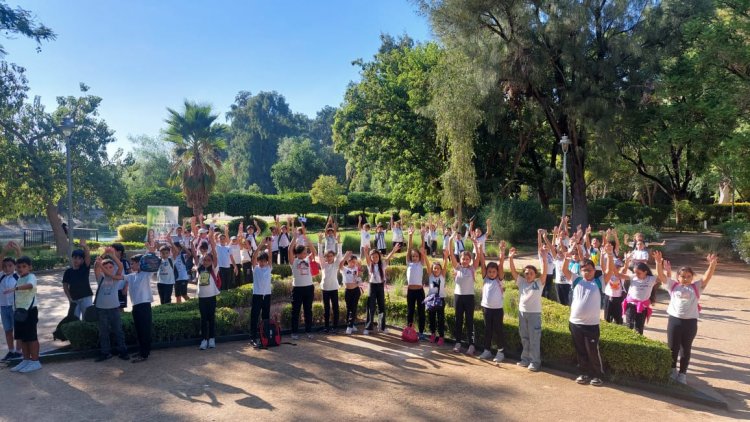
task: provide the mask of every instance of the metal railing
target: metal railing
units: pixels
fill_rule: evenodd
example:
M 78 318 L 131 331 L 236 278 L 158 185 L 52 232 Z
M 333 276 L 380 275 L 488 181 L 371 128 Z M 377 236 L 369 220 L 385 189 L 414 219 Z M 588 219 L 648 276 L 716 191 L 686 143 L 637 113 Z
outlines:
M 54 245 L 54 235 L 52 230 L 24 229 L 22 237 L 23 239 L 23 247 L 37 246 Z M 98 229 L 80 228 L 74 228 L 73 232 L 74 236 L 74 239 L 99 240 L 99 236 Z

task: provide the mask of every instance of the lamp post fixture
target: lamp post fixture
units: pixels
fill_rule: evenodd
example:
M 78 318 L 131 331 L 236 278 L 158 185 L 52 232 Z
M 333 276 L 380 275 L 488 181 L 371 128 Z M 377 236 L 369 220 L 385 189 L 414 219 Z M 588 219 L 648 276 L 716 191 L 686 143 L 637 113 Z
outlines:
M 68 214 L 67 216 L 68 234 L 67 232 L 69 249 L 68 254 L 68 258 L 72 266 L 72 254 L 73 248 L 74 230 L 72 214 L 72 175 L 70 139 L 75 126 L 74 119 L 70 116 L 65 116 L 59 128 L 65 137 L 66 147 L 67 199 Z
M 567 186 L 566 182 L 567 164 L 567 155 L 569 147 L 571 143 L 567 135 L 563 135 L 559 143 L 563 152 L 563 170 L 562 168 L 563 178 L 562 184 L 563 186 L 563 194 L 562 217 L 566 216 L 566 198 Z

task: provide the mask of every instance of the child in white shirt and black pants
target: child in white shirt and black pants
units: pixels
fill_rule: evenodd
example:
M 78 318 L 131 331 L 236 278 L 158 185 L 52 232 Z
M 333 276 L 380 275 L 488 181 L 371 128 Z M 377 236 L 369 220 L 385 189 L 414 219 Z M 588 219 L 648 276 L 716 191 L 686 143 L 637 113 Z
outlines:
M 483 247 L 481 243 L 475 242 L 476 249 L 475 253 L 480 262 L 483 278 L 482 297 L 481 304 L 483 312 L 485 328 L 484 335 L 484 350 L 479 357 L 481 359 L 488 359 L 492 358 L 492 354 L 491 350 L 493 337 L 497 341 L 498 351 L 493 360 L 498 363 L 504 361 L 504 328 L 503 324 L 504 314 L 504 282 L 502 278 L 503 271 L 505 243 L 501 241 L 499 252 L 499 264 L 492 262 L 485 265 L 485 256 Z

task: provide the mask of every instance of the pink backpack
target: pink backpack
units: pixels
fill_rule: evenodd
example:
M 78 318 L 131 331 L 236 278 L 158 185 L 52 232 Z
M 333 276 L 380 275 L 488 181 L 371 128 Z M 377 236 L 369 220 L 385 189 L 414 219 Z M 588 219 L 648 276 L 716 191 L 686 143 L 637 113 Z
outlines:
M 696 287 L 695 283 L 690 284 L 690 285 L 694 291 L 697 299 L 700 301 L 700 293 L 698 288 Z M 678 282 L 673 285 L 671 290 L 670 291 L 670 296 L 674 291 L 678 286 L 682 285 Z M 703 310 L 699 302 L 698 305 L 698 311 L 700 312 Z
M 419 339 L 418 335 L 415 329 L 410 325 L 409 325 L 405 327 L 404 328 L 402 332 L 402 340 L 406 342 L 412 343 L 416 343 L 420 340 Z

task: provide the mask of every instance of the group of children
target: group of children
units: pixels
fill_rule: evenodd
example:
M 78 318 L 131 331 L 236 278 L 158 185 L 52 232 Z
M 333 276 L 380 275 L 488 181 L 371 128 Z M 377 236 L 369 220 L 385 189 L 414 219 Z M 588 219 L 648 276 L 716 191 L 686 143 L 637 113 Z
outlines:
M 308 237 L 304 223 L 299 227 L 281 225 L 277 217 L 270 236 L 258 241 L 259 226 L 256 222 L 246 230 L 241 223 L 236 237 L 202 224 L 203 219 L 193 218 L 189 235 L 181 227 L 170 233 L 164 246 L 147 240 L 147 248 L 161 256 L 158 274 L 140 271 L 141 254 L 126 258 L 120 244 L 109 247 L 93 263 L 98 287 L 94 295 L 88 280 L 91 263 L 90 251 L 84 240 L 72 254 L 73 264 L 63 275 L 63 288 L 77 315 L 83 317 L 88 307 L 95 306 L 99 328 L 101 351 L 97 362 L 112 358 L 110 335 L 114 335 L 119 358 L 141 363 L 149 357 L 151 342 L 151 281 L 156 278 L 161 303 L 170 303 L 173 289 L 178 301 L 187 300 L 187 283 L 195 282 L 200 313 L 201 350 L 215 348 L 216 297 L 220 291 L 247 282 L 253 283 L 250 324 L 252 343 L 258 345 L 258 321 L 270 319 L 272 265 L 288 262 L 292 271 L 292 339 L 298 339 L 300 311 L 304 316 L 306 336 L 312 337 L 312 307 L 314 299 L 314 274 L 320 269 L 326 333 L 335 331 L 340 322 L 339 289 L 344 287 L 346 334 L 355 334 L 359 299 L 365 288 L 360 260 L 366 265 L 369 289 L 364 335 L 376 330 L 386 331 L 385 287 L 388 282 L 388 266 L 393 256 L 406 246 L 407 326 L 416 322 L 420 339 L 442 346 L 445 341 L 445 320 L 446 276 L 450 262 L 454 283 L 454 351 L 475 355 L 474 314 L 476 301 L 475 274 L 481 269 L 481 307 L 484 318 L 484 344 L 479 358 L 503 362 L 504 269 L 507 246 L 503 240 L 498 245 L 498 262 L 486 262 L 486 239 L 491 230 L 487 221 L 487 233 L 469 223 L 464 237 L 458 228 L 429 222 L 420 229 L 422 241 L 416 248 L 413 241 L 415 227 L 406 228 L 406 240 L 400 222 L 391 220 L 388 229 L 393 230 L 391 253 L 385 245 L 385 226 L 375 226 L 375 248 L 371 248 L 370 227 L 360 221 L 361 245 L 358 258 L 351 250 L 344 253 L 336 227 L 330 219 L 316 246 Z M 656 285 L 666 283 L 670 296 L 668 338 L 673 357 L 673 379 L 684 384 L 693 340 L 697 332 L 698 300 L 718 265 L 716 255 L 708 255 L 709 268 L 700 280 L 688 266 L 678 270 L 673 280 L 671 266 L 658 251 L 649 254 L 642 235 L 637 233 L 630 252 L 621 257 L 617 231 L 601 232 L 601 239 L 594 237 L 590 227 L 570 233 L 567 217 L 551 233 L 539 228 L 537 238 L 539 266 L 527 265 L 519 272 L 515 265 L 516 248 L 508 249 L 507 258 L 511 273 L 519 291 L 518 316 L 522 350 L 520 365 L 537 372 L 541 365 L 542 300 L 553 281 L 558 302 L 570 306 L 569 327 L 582 373 L 576 380 L 580 384 L 602 385 L 603 368 L 598 349 L 601 307 L 605 321 L 622 324 L 624 314 L 627 325 L 641 334 L 650 314 Z M 35 301 L 36 283 L 29 260 L 13 242 L 4 247 L 0 303 L 9 352 L 5 359 L 16 359 L 19 347 L 23 352 L 23 362 L 12 370 L 29 373 L 40 368 L 36 333 L 37 309 Z M 129 295 L 139 348 L 138 354 L 128 357 L 121 321 L 124 293 Z M 430 259 L 438 252 L 436 226 L 443 226 L 442 260 Z M 652 256 L 656 264 L 655 276 L 647 264 Z M 473 245 L 473 253 L 464 248 L 464 238 Z M 13 249 L 18 259 L 4 257 Z M 493 342 L 498 346 L 496 354 L 491 353 Z M 429 339 L 424 333 L 429 319 Z M 680 370 L 675 369 L 680 355 Z M 13 345 L 13 336 L 20 344 Z

